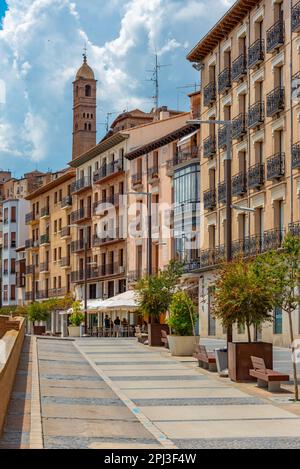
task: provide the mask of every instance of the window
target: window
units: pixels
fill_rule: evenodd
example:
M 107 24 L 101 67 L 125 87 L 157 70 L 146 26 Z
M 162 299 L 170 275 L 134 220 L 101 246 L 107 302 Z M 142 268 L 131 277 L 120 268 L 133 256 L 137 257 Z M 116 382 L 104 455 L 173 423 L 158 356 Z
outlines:
M 57 261 L 57 251 L 56 247 L 53 251 L 53 260 L 56 261 Z
M 60 246 L 58 249 L 58 259 L 61 260 L 62 256 L 62 249 Z
M 11 235 L 11 248 L 15 249 L 16 247 L 16 232 L 12 232 Z
M 62 189 L 60 189 L 59 192 L 59 202 L 63 201 L 62 200 Z
M 278 307 L 276 307 L 274 311 L 274 334 L 282 334 L 283 325 L 282 322 L 282 309 Z
M 57 233 L 57 220 L 55 220 L 54 223 L 54 233 Z
M 16 222 L 16 207 L 14 206 L 12 207 L 11 208 L 11 221 L 12 223 Z
M 58 200 L 58 196 L 57 192 L 55 192 L 54 197 L 54 204 L 57 204 Z
M 85 88 L 85 96 L 87 97 L 91 97 L 91 87 L 90 85 L 86 85 Z
M 16 272 L 16 261 L 13 257 L 11 260 L 11 265 L 10 272 L 11 274 L 15 274 Z
M 15 285 L 11 285 L 11 289 L 10 298 L 13 302 L 16 298 L 16 289 Z
M 86 132 L 87 128 L 87 123 L 85 123 L 84 125 L 84 129 Z

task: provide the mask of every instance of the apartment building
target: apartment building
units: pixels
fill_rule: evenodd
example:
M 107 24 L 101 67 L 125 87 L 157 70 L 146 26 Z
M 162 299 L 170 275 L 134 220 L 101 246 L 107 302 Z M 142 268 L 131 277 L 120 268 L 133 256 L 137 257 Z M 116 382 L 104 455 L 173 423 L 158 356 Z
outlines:
M 26 198 L 30 205 L 25 218 L 25 222 L 29 230 L 28 237 L 25 243 L 26 253 L 26 294 L 24 299 L 28 302 L 63 297 L 71 292 L 71 219 L 72 205 L 71 188 L 76 174 L 71 167 L 48 176 L 44 184 L 35 191 L 31 192 Z
M 240 206 L 241 210 L 232 210 L 233 257 L 243 255 L 248 258 L 266 250 L 280 248 L 286 232 L 291 231 L 299 234 L 300 206 L 299 198 L 300 188 L 300 129 L 299 124 L 300 108 L 297 92 L 300 61 L 300 2 L 278 1 L 238 0 L 225 15 L 190 52 L 188 60 L 200 64 L 202 89 L 201 120 L 211 120 L 211 125 L 201 125 L 201 199 L 204 205 L 205 223 L 201 254 L 194 269 L 201 274 L 200 287 L 202 298 L 200 313 L 201 335 L 223 337 L 225 332 L 209 313 L 214 290 L 214 269 L 225 256 L 226 232 L 226 188 L 224 168 L 227 141 L 225 126 L 214 126 L 214 120 L 232 120 L 232 191 L 234 204 Z M 256 332 L 257 336 L 276 345 L 285 345 L 289 343 L 287 318 L 279 309 L 274 314 L 274 324 Z M 295 310 L 294 320 L 300 335 L 300 312 Z M 235 337 L 244 340 L 244 331 L 235 330 Z M 254 209 L 254 213 L 244 212 L 243 207 Z

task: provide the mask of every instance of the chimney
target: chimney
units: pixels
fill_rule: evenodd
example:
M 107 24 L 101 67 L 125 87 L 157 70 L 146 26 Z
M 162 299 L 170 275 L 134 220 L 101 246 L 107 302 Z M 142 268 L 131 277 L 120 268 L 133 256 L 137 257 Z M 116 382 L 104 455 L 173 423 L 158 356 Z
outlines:
M 160 121 L 161 119 L 161 121 L 169 118 L 170 116 L 170 112 L 169 114 L 168 107 L 166 106 L 162 106 L 160 110 L 159 119 Z

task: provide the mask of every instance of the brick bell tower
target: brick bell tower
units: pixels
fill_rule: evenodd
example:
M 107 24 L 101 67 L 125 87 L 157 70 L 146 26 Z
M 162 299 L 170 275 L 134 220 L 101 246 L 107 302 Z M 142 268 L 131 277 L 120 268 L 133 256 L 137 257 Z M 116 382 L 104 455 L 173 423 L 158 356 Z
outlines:
M 97 83 L 93 71 L 87 62 L 86 50 L 83 56 L 83 63 L 76 75 L 75 81 L 73 83 L 73 144 L 72 159 L 76 158 L 96 145 L 96 111 Z

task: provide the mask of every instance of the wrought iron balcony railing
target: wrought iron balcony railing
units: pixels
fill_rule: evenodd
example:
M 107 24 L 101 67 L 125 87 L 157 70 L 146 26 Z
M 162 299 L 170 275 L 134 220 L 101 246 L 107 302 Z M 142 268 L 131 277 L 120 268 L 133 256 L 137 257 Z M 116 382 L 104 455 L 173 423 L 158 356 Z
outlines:
M 87 207 L 83 207 L 76 211 L 71 213 L 71 224 L 80 223 L 80 222 L 89 218 L 91 218 L 91 208 Z
M 71 228 L 68 226 L 64 227 L 63 227 L 60 232 L 60 237 L 62 238 L 66 238 L 71 236 Z
M 72 198 L 69 194 L 68 196 L 64 197 L 61 202 L 61 208 L 63 209 L 68 208 L 72 206 Z
M 39 219 L 39 214 L 38 214 L 34 212 L 31 212 L 27 214 L 26 213 L 25 220 L 26 225 L 27 225 L 35 221 L 38 221 Z
M 50 208 L 48 205 L 47 207 L 43 207 L 41 210 L 41 218 L 45 218 L 50 216 Z
M 226 183 L 224 182 L 220 183 L 219 182 L 218 189 L 218 199 L 219 203 L 225 203 L 226 201 Z
M 300 236 L 300 222 L 298 222 L 300 221 L 289 224 L 289 232 L 295 236 Z
M 267 98 L 267 116 L 270 117 L 284 110 L 285 104 L 285 91 L 283 87 L 276 87 L 272 92 L 268 93 Z
M 292 168 L 295 169 L 299 169 L 300 167 L 300 142 L 296 143 L 297 144 L 292 145 Z
M 39 240 L 31 239 L 25 241 L 25 248 L 28 249 L 34 249 L 39 247 Z
M 49 234 L 45 234 L 41 236 L 40 240 L 40 244 L 41 246 L 43 245 L 50 244 L 50 238 Z
M 241 172 L 232 177 L 232 195 L 235 196 L 240 196 L 244 195 L 247 191 L 247 176 L 245 172 Z
M 232 124 L 232 138 L 234 139 L 238 139 L 243 137 L 247 132 L 247 114 L 243 113 L 242 113 L 237 116 L 237 117 L 233 119 Z
M 57 298 L 62 297 L 67 295 L 68 291 L 67 287 L 58 287 L 60 288 L 56 288 L 50 289 L 48 293 L 50 299 L 51 298 Z
M 267 52 L 270 53 L 272 52 L 284 44 L 284 24 L 282 20 L 278 20 L 272 27 L 268 29 L 266 34 L 267 40 Z
M 70 256 L 66 256 L 68 257 L 64 257 L 59 260 L 59 263 L 60 267 L 64 268 L 66 267 L 70 267 L 71 265 L 71 260 Z
M 131 179 L 131 183 L 133 187 L 135 186 L 142 185 L 143 179 L 142 173 L 136 173 L 138 174 L 134 174 Z
M 207 210 L 211 210 L 215 209 L 216 205 L 216 190 L 214 189 L 210 189 L 212 190 L 205 191 L 203 194 L 204 209 Z
M 231 88 L 232 83 L 231 82 L 231 71 L 229 67 L 227 67 L 219 74 L 218 79 L 218 90 L 219 94 L 223 94 L 224 93 Z
M 270 180 L 279 179 L 285 175 L 285 154 L 283 153 L 278 153 L 267 159 L 267 179 Z
M 148 177 L 149 181 L 156 179 L 158 179 L 159 175 L 159 170 L 158 166 L 155 166 L 148 169 Z
M 219 149 L 223 149 L 226 148 L 227 144 L 227 129 L 226 125 L 224 125 L 220 127 L 218 131 L 218 147 Z
M 265 114 L 265 107 L 264 102 L 257 102 L 249 108 L 248 115 L 248 128 L 254 128 L 260 125 L 264 122 Z
M 40 273 L 50 272 L 49 271 L 49 262 L 43 262 L 45 263 L 41 263 L 40 266 Z
M 264 232 L 261 243 L 262 245 L 262 252 L 265 252 L 271 250 L 276 250 L 280 248 L 281 247 L 285 237 L 285 232 L 284 230 L 276 229 L 272 229 L 274 230 L 269 230 Z
M 91 187 L 92 185 L 92 181 L 91 177 L 82 177 L 81 179 L 77 180 L 71 184 L 71 193 L 74 194 L 78 193 L 82 191 Z
M 212 104 L 216 101 L 216 83 L 213 81 L 204 87 L 204 106 L 208 106 Z
M 241 54 L 232 64 L 232 69 L 231 73 L 232 81 L 237 81 L 241 78 L 247 74 L 247 59 L 245 54 Z
M 208 136 L 203 142 L 203 155 L 205 158 L 209 158 L 214 156 L 216 152 L 216 140 L 215 136 Z
M 110 163 L 106 164 L 101 167 L 96 171 L 95 172 L 93 177 L 94 183 L 97 183 L 108 177 L 113 176 L 111 175 L 117 174 L 123 171 L 124 170 L 123 161 L 122 161 L 116 160 L 118 161 L 113 161 Z
M 83 239 L 75 241 L 74 240 L 71 244 L 71 253 L 77 253 L 83 251 L 85 248 L 85 244 Z
M 258 163 L 250 167 L 248 171 L 248 175 L 247 179 L 248 183 L 248 188 L 251 189 L 258 189 L 264 184 L 265 180 L 265 169 L 263 164 Z
M 259 39 L 250 45 L 248 52 L 248 66 L 250 69 L 253 68 L 259 64 L 264 61 L 265 51 L 264 53 L 265 48 L 265 44 L 263 39 Z
M 291 17 L 292 27 L 292 32 L 299 32 L 300 30 L 300 2 L 297 3 L 297 4 L 293 6 L 292 11 Z

